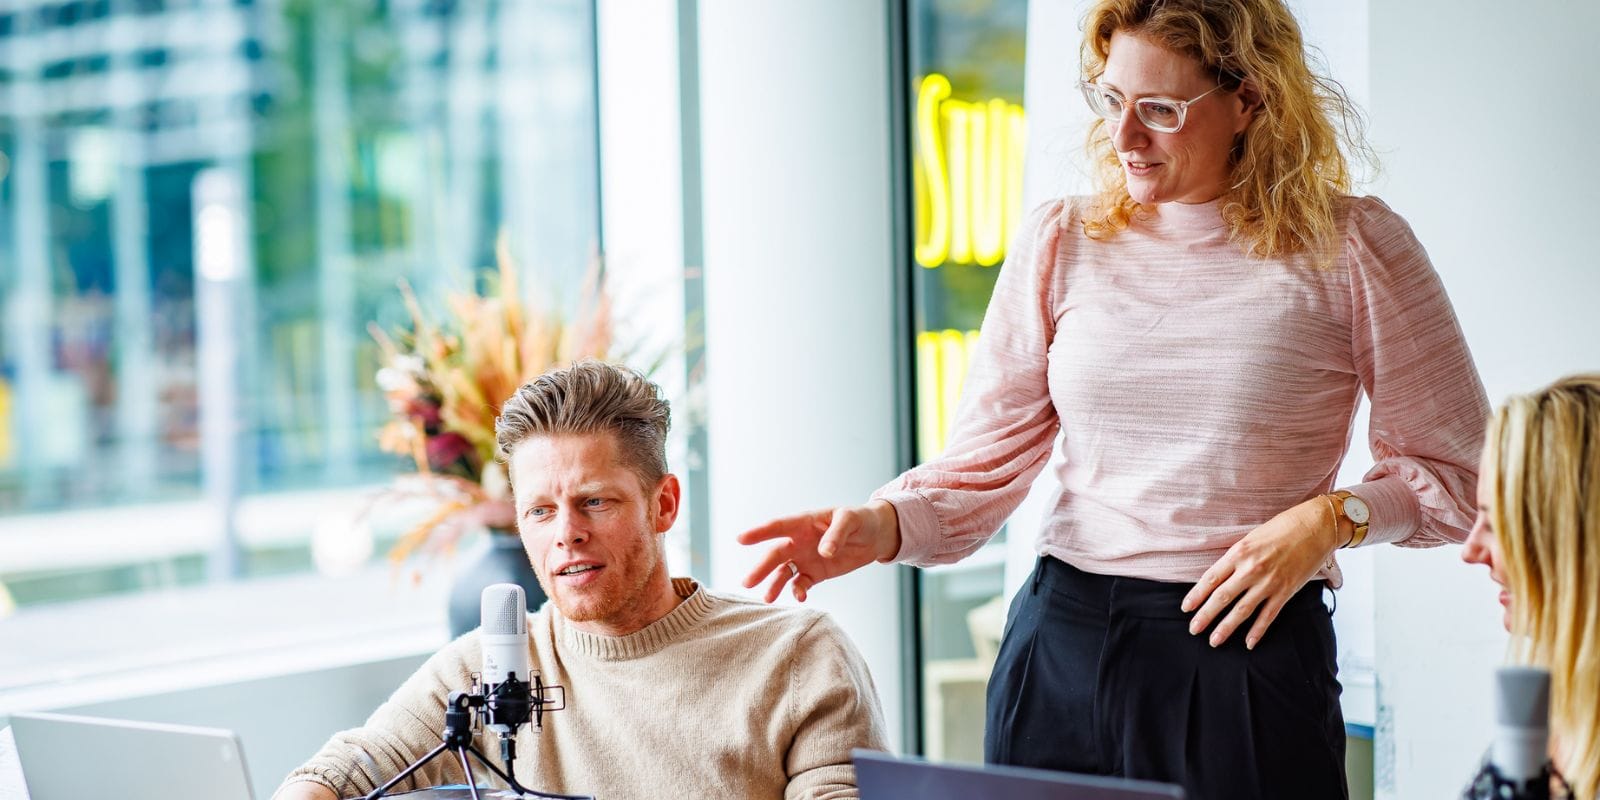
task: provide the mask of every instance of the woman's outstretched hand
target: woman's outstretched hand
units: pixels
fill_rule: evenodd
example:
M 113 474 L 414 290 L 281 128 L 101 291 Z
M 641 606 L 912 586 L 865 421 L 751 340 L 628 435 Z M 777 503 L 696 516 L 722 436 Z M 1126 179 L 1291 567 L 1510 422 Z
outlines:
M 793 594 L 797 601 L 805 602 L 808 589 L 821 581 L 844 575 L 869 563 L 891 560 L 901 547 L 897 516 L 893 506 L 886 501 L 876 500 L 865 505 L 824 509 L 776 519 L 740 534 L 736 539 L 740 544 L 750 545 L 766 541 L 779 541 L 744 579 L 745 588 L 753 588 L 770 577 L 764 600 L 774 602 L 788 583 L 793 583 Z
M 1213 648 L 1222 645 L 1254 613 L 1257 618 L 1246 635 L 1246 647 L 1253 650 L 1289 599 L 1327 562 L 1330 555 L 1342 544 L 1330 504 L 1320 495 L 1286 510 L 1247 534 L 1206 571 L 1180 605 L 1184 612 L 1196 611 L 1189 628 L 1191 634 L 1200 634 L 1220 618 L 1208 641 Z

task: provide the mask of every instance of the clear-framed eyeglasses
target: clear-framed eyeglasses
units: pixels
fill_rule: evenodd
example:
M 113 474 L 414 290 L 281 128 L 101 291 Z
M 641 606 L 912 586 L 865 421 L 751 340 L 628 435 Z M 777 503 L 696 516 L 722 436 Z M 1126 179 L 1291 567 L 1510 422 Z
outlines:
M 1189 106 L 1223 87 L 1219 84 L 1201 95 L 1187 100 L 1159 97 L 1145 97 L 1132 101 L 1136 115 L 1147 128 L 1160 133 L 1176 133 L 1183 127 Z M 1080 81 L 1078 85 L 1090 109 L 1099 116 L 1113 122 L 1120 121 L 1128 101 L 1123 94 L 1115 89 L 1089 81 Z

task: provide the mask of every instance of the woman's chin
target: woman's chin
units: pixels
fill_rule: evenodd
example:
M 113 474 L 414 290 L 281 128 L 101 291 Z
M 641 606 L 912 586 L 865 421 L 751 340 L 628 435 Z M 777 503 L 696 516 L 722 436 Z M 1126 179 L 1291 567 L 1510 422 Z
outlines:
M 1151 185 L 1140 185 L 1144 183 L 1130 180 L 1128 184 L 1129 197 L 1135 202 L 1143 206 L 1153 206 L 1163 201 L 1156 187 Z

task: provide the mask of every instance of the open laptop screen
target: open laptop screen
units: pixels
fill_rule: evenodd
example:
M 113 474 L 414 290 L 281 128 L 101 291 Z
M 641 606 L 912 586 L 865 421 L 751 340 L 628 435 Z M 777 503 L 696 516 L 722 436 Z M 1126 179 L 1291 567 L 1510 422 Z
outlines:
M 228 730 L 53 714 L 18 712 L 10 716 L 18 758 L 31 800 L 90 800 L 103 797 L 124 800 L 170 800 L 174 798 L 205 798 L 209 800 L 253 800 L 243 754 L 236 736 Z
M 1009 800 L 1184 800 L 1183 789 L 1175 785 L 1011 767 L 938 764 L 912 759 L 905 759 L 874 751 L 856 750 L 853 754 L 861 800 L 970 800 L 974 798 L 1005 798 Z

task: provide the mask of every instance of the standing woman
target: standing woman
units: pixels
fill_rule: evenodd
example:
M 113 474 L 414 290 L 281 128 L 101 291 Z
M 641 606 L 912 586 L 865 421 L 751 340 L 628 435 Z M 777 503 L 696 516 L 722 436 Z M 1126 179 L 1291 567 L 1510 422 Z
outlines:
M 1058 492 L 1040 530 L 1036 571 L 1013 602 L 988 694 L 986 757 L 991 762 L 1180 782 L 1199 800 L 1345 797 L 1344 740 L 1332 625 L 1321 590 L 1339 585 L 1336 549 L 1390 543 L 1416 547 L 1462 541 L 1470 528 L 1478 441 L 1489 407 L 1452 309 L 1426 254 L 1403 220 L 1377 199 L 1349 197 L 1350 171 L 1338 145 L 1355 113 L 1336 84 L 1312 74 L 1297 23 L 1281 0 L 1101 0 L 1086 18 L 1081 91 L 1098 116 L 1089 149 L 1100 169 L 1098 195 L 1048 202 L 1024 223 L 991 298 L 948 449 L 879 490 L 868 503 L 782 518 L 742 534 L 742 542 L 776 541 L 746 583 L 769 578 L 769 601 L 790 585 L 800 600 L 814 584 L 879 560 L 928 565 L 957 561 L 988 541 L 1020 502 L 1059 445 Z M 1371 401 L 1370 444 L 1377 463 L 1360 484 L 1333 491 L 1362 391 Z
M 1551 675 L 1550 726 L 1553 764 L 1571 789 L 1570 796 L 1590 800 L 1600 797 L 1600 416 L 1600 373 L 1570 376 L 1536 392 L 1511 398 L 1496 412 L 1488 427 L 1478 488 L 1479 517 L 1461 553 L 1464 561 L 1487 565 L 1492 579 L 1503 587 L 1504 625 L 1513 635 L 1513 655 L 1517 660 L 1548 669 Z

